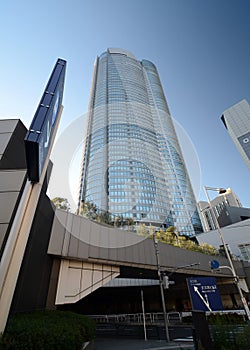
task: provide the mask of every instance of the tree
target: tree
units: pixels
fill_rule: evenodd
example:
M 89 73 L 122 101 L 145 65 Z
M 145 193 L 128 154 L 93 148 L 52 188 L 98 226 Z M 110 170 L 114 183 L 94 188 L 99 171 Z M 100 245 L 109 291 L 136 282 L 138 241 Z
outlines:
M 111 216 L 108 211 L 99 211 L 98 213 L 97 220 L 100 224 L 101 223 L 111 224 L 112 221 Z
M 128 227 L 128 230 L 130 230 L 130 227 L 134 225 L 134 221 L 133 218 L 127 217 L 125 219 L 125 223 Z
M 140 223 L 138 227 L 137 228 L 137 234 L 140 236 L 144 236 L 146 237 L 148 233 L 147 229 L 145 224 Z
M 218 255 L 218 252 L 215 247 L 206 243 L 202 243 L 201 245 L 200 243 L 200 246 L 202 250 L 202 252 L 204 252 L 206 254 L 214 255 Z
M 122 215 L 118 215 L 114 217 L 114 227 L 119 227 L 123 225 L 124 220 Z
M 65 198 L 60 197 L 56 197 L 52 199 L 52 201 L 56 207 L 56 208 L 61 209 L 68 211 L 70 211 L 70 205 L 67 199 Z
M 87 201 L 83 203 L 82 204 L 79 214 L 84 216 L 88 218 L 93 220 L 97 220 L 98 216 L 98 210 L 96 204 L 92 202 Z
M 166 244 L 168 240 L 166 240 L 166 230 L 165 232 L 163 228 L 160 228 L 160 229 L 156 231 L 156 236 L 157 240 L 159 240 L 161 242 L 166 242 Z
M 214 246 L 204 243 L 202 244 L 198 244 L 197 240 L 195 240 L 191 237 L 183 235 L 179 235 L 176 226 L 171 226 L 165 231 L 161 228 L 157 230 L 152 226 L 146 227 L 145 224 L 140 224 L 137 231 L 138 235 L 147 237 L 152 238 L 155 229 L 156 239 L 160 242 L 176 246 L 180 248 L 194 251 L 204 253 L 202 254 L 218 255 L 218 252 Z
M 168 232 L 172 234 L 173 238 L 173 239 L 177 239 L 178 242 L 179 233 L 176 227 L 175 226 L 171 226 L 167 228 L 166 232 Z

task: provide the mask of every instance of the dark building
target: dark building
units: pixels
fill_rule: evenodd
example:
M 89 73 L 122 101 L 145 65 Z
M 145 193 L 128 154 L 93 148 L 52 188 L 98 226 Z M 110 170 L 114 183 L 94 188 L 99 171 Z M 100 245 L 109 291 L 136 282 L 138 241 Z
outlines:
M 225 207 L 221 212 L 218 218 L 219 225 L 222 227 L 226 226 L 239 222 L 249 219 L 250 219 L 250 208 L 240 207 Z

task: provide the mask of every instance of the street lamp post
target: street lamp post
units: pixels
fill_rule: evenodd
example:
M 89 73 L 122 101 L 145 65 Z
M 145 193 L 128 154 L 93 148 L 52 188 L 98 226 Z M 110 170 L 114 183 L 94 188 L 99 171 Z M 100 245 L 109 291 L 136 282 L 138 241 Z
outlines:
M 158 274 L 160 289 L 162 305 L 164 321 L 166 336 L 166 341 L 169 342 L 171 342 L 170 341 L 167 316 L 166 309 L 164 294 L 163 284 L 163 280 L 162 276 L 161 271 L 159 256 L 158 242 L 156 238 L 156 233 L 154 229 L 153 238 L 155 251 L 156 259 L 157 270 Z
M 217 193 L 221 194 L 226 192 L 226 190 L 222 188 L 216 188 L 204 186 L 204 188 L 211 212 L 217 229 L 225 251 L 227 259 L 228 259 L 230 266 L 229 270 L 230 269 L 233 275 L 233 277 L 237 287 L 243 306 L 245 310 L 248 321 L 250 321 L 250 312 L 245 298 L 242 292 L 241 288 L 239 284 L 239 278 L 236 273 L 229 251 L 223 236 L 219 223 L 211 203 L 210 198 L 208 192 L 209 190 L 219 192 Z

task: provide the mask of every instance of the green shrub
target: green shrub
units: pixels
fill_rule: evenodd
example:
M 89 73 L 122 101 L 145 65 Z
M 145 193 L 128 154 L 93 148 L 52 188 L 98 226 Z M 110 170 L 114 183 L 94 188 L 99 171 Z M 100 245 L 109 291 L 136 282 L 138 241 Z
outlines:
M 214 349 L 219 350 L 228 350 L 226 349 L 234 350 L 238 350 L 242 349 L 246 350 L 250 350 L 250 328 L 245 322 L 243 316 L 231 313 L 233 314 L 224 314 L 222 315 L 218 314 L 214 315 L 210 315 L 208 319 L 210 325 L 209 327 Z
M 246 349 L 244 350 L 250 349 L 250 329 L 249 327 L 245 327 L 243 333 L 238 335 L 237 339 L 237 343 L 236 344 L 237 350 L 242 349 Z
M 229 349 L 232 350 L 241 350 L 239 349 L 250 350 L 250 330 L 249 326 L 245 325 L 238 326 L 234 325 L 214 325 L 210 330 L 211 335 L 214 349 L 219 350 Z
M 49 311 L 39 311 L 31 313 L 15 315 L 9 319 L 5 332 L 0 341 L 0 349 L 12 350 L 16 349 L 20 350 L 24 349 L 29 350 L 49 350 L 53 349 L 57 350 L 80 350 L 84 342 L 94 339 L 95 333 L 95 325 L 94 321 L 83 315 L 65 311 Z
M 231 324 L 229 325 L 237 324 L 237 325 L 241 324 L 245 324 L 244 315 L 240 315 L 236 313 L 230 313 L 226 314 L 210 314 L 208 317 L 208 324 L 227 325 Z

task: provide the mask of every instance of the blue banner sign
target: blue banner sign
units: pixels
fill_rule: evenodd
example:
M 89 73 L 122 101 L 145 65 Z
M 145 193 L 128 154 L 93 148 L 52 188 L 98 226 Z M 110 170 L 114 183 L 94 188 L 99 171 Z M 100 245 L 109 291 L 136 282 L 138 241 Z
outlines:
M 66 60 L 58 59 L 56 63 L 42 97 L 42 98 L 32 121 L 30 128 L 25 137 L 25 143 L 27 166 L 28 177 L 31 182 L 39 182 L 40 176 L 43 170 L 44 165 L 48 152 L 55 126 L 62 102 L 66 67 Z
M 192 305 L 192 309 L 196 311 L 212 311 L 223 310 L 223 307 L 219 291 L 217 285 L 215 277 L 193 277 L 191 278 L 187 278 L 187 282 L 191 301 Z

